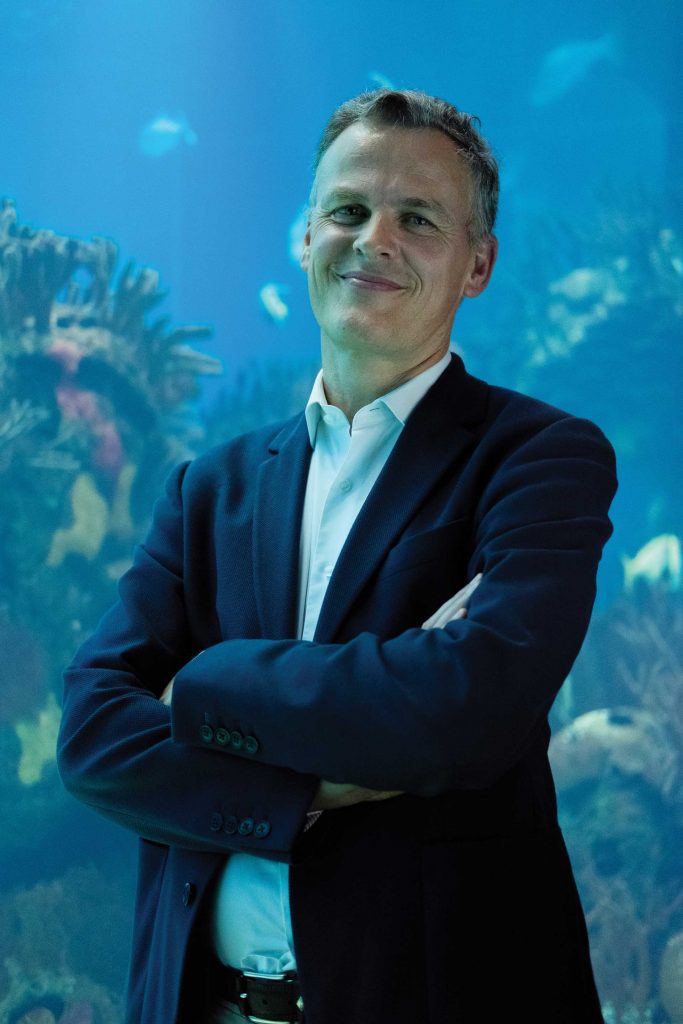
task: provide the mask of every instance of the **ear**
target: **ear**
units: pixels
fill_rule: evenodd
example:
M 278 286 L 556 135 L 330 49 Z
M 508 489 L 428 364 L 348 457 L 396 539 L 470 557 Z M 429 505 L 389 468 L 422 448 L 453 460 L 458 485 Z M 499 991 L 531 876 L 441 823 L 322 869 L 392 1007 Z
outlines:
M 482 293 L 488 285 L 498 252 L 498 239 L 492 235 L 480 243 L 474 252 L 474 262 L 467 282 L 463 291 L 463 296 L 470 297 L 475 297 Z

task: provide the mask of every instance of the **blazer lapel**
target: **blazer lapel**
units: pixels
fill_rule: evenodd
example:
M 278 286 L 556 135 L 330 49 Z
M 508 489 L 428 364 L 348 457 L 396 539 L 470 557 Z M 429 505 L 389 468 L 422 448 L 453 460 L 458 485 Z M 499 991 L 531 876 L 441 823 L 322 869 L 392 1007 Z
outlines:
M 384 467 L 356 519 L 340 554 L 326 592 L 314 636 L 315 642 L 331 642 L 371 574 L 377 570 L 390 547 L 394 545 L 442 475 L 454 473 L 454 468 L 475 442 L 474 425 L 479 423 L 485 414 L 487 399 L 487 385 L 465 373 L 463 362 L 453 353 L 451 363 L 412 411 Z
M 299 574 L 300 531 L 308 472 L 312 452 L 304 413 L 298 419 L 287 424 L 268 446 L 273 456 L 259 467 L 256 486 L 253 538 L 253 561 L 256 602 L 263 637 L 270 639 L 296 638 Z

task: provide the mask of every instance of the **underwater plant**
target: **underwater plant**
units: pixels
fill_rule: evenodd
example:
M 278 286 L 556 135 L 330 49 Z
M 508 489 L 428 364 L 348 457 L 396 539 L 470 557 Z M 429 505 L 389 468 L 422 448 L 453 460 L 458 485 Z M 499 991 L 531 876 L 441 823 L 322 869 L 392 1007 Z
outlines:
M 559 799 L 560 817 L 585 910 L 597 987 L 609 1012 L 604 1017 L 620 1024 L 628 1020 L 668 1021 L 683 1024 L 683 870 L 679 851 L 683 848 L 683 595 L 664 580 L 640 580 L 607 611 L 596 618 L 571 676 L 576 716 L 551 737 L 550 759 Z

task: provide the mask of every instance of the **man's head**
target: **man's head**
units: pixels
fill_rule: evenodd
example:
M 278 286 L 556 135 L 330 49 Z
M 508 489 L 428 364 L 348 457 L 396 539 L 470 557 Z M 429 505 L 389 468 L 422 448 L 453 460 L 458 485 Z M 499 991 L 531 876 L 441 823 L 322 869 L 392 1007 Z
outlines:
M 461 113 L 444 101 L 419 92 L 382 89 L 354 98 L 337 109 L 323 132 L 314 161 L 314 182 L 309 202 L 309 219 L 301 265 L 307 272 L 312 309 L 321 327 L 323 345 L 351 351 L 372 349 L 377 357 L 409 362 L 447 351 L 453 319 L 463 296 L 476 297 L 487 285 L 498 248 L 492 232 L 497 209 L 498 173 L 494 156 L 471 122 L 478 119 Z M 352 270 L 381 276 L 401 286 L 400 290 L 370 290 L 347 276 Z
M 487 142 L 474 127 L 474 122 L 481 123 L 477 117 L 460 111 L 448 102 L 419 91 L 381 89 L 361 94 L 347 101 L 336 109 L 325 127 L 317 148 L 313 163 L 314 181 L 309 200 L 309 208 L 315 207 L 317 196 L 317 172 L 323 157 L 332 144 L 345 129 L 355 124 L 370 125 L 376 127 L 400 127 L 406 130 L 428 128 L 440 131 L 449 138 L 469 167 L 473 189 L 473 206 L 467 224 L 469 242 L 473 246 L 492 234 L 496 218 L 499 192 L 499 177 L 497 163 Z

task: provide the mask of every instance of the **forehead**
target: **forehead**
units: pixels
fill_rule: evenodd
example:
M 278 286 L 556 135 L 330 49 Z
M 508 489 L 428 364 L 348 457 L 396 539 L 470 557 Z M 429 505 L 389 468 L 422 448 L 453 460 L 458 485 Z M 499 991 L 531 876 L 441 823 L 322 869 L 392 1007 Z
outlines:
M 445 202 L 451 197 L 451 204 L 457 204 L 458 195 L 467 201 L 470 197 L 471 176 L 465 159 L 459 154 L 457 146 L 445 133 L 433 128 L 408 129 L 367 125 L 358 122 L 343 131 L 333 142 L 323 156 L 318 169 L 318 187 L 322 190 L 369 186 L 378 184 L 406 195 L 420 195 L 423 190 Z

